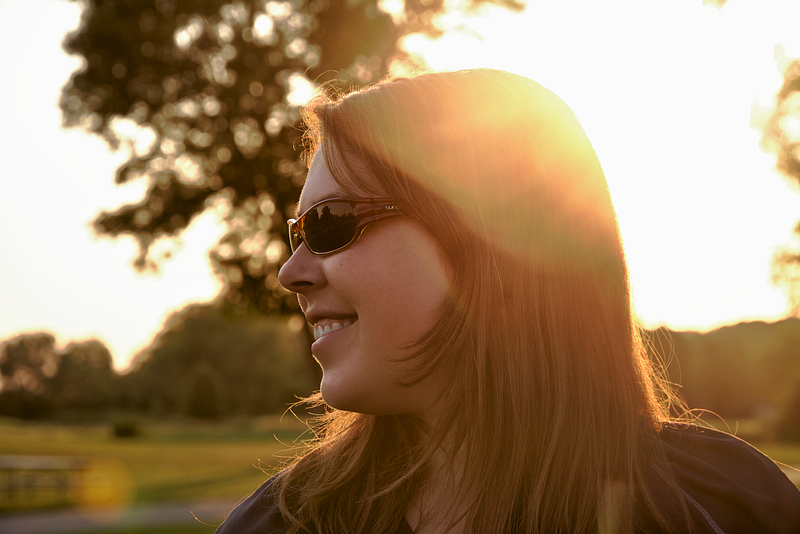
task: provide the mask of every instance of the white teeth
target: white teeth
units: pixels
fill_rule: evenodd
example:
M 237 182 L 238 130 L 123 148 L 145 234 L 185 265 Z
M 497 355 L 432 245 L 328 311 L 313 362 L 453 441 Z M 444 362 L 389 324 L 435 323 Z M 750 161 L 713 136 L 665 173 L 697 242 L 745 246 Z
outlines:
M 341 329 L 351 326 L 352 322 L 348 320 L 342 322 L 334 321 L 329 323 L 323 326 L 322 325 L 318 325 L 314 327 L 314 335 L 315 341 L 326 335 Z

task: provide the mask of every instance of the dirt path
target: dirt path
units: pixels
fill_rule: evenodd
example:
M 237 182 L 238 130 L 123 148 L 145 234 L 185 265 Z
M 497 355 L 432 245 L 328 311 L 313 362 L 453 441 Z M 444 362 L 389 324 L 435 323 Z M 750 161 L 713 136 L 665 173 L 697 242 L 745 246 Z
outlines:
M 191 503 L 158 504 L 131 508 L 123 510 L 67 510 L 42 512 L 14 513 L 0 516 L 0 534 L 61 534 L 79 532 L 99 532 L 113 528 L 144 526 L 159 526 L 195 522 L 199 522 L 215 526 L 221 523 L 235 505 L 235 501 L 203 501 Z

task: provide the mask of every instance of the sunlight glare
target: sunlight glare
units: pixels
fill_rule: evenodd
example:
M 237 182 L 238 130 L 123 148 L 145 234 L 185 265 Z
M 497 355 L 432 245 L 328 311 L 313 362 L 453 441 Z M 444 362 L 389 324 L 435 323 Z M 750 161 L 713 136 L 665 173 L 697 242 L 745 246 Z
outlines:
M 379 10 L 389 15 L 395 24 L 402 24 L 405 20 L 404 12 L 405 6 L 405 0 L 377 0 L 377 6 Z
M 174 41 L 176 45 L 183 50 L 187 50 L 202 34 L 205 24 L 203 18 L 196 16 L 191 18 L 186 25 L 176 30 L 174 36 Z
M 759 151 L 760 133 L 752 129 L 770 113 L 783 80 L 775 59 L 784 67 L 790 57 L 800 56 L 800 39 L 795 22 L 800 19 L 800 5 L 777 0 L 754 3 L 729 3 L 719 10 L 687 0 L 656 4 L 627 0 L 608 2 L 564 2 L 545 0 L 532 3 L 518 16 L 497 7 L 480 7 L 473 16 L 452 13 L 436 20 L 447 33 L 437 41 L 417 34 L 404 39 L 405 50 L 426 60 L 435 70 L 490 66 L 526 75 L 553 90 L 570 105 L 583 124 L 603 164 L 615 203 L 629 259 L 638 312 L 655 324 L 702 329 L 748 318 L 783 318 L 789 309 L 785 293 L 770 284 L 772 253 L 789 238 L 800 211 L 800 198 L 791 195 L 773 168 L 775 157 Z
M 301 106 L 308 102 L 314 95 L 315 87 L 313 83 L 309 81 L 307 77 L 300 73 L 293 73 L 288 78 L 288 91 L 287 100 L 290 105 L 295 106 Z

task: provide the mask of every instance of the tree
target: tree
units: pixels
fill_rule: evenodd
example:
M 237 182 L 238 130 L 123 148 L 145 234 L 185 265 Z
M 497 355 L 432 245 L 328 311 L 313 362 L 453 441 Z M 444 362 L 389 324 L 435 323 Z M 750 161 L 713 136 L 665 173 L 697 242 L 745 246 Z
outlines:
M 373 0 L 96 0 L 79 0 L 87 6 L 80 29 L 66 39 L 65 49 L 86 59 L 83 68 L 74 74 L 62 93 L 61 105 L 66 125 L 79 125 L 104 136 L 113 147 L 125 141 L 131 150 L 130 160 L 117 171 L 117 183 L 147 179 L 150 187 L 144 200 L 98 216 L 94 228 L 108 235 L 133 234 L 140 242 L 139 269 L 157 266 L 151 246 L 156 240 L 178 235 L 198 214 L 214 208 L 225 214 L 228 232 L 211 254 L 220 274 L 228 283 L 228 303 L 265 312 L 295 310 L 298 304 L 281 290 L 277 280 L 277 267 L 288 254 L 283 219 L 291 215 L 306 175 L 300 156 L 301 133 L 297 94 L 312 80 L 316 83 L 365 84 L 383 77 L 391 67 L 416 65 L 398 47 L 402 36 L 417 32 L 435 33 L 434 17 L 445 9 L 445 0 L 408 0 L 396 3 Z M 464 0 L 464 9 L 488 2 L 519 10 L 522 0 Z M 378 6 L 399 6 L 391 15 Z
M 777 168 L 795 185 L 800 186 L 800 59 L 796 59 L 788 65 L 784 72 L 784 83 L 777 96 L 777 104 L 771 116 L 764 126 L 762 141 L 763 146 L 777 154 Z M 800 249 L 787 248 L 778 252 L 775 257 L 773 275 L 774 280 L 784 286 L 789 291 L 794 313 L 800 315 Z M 795 236 L 800 237 L 800 220 L 794 230 Z
M 62 352 L 56 351 L 54 335 L 47 333 L 23 334 L 0 345 L 0 414 L 24 418 L 39 418 L 50 414 L 55 410 L 106 410 L 118 402 L 117 388 L 119 379 L 112 367 L 112 360 L 109 351 L 100 341 L 92 340 L 71 344 Z
M 138 357 L 130 373 L 122 378 L 129 407 L 155 414 L 179 414 L 211 419 L 229 415 L 279 413 L 300 396 L 306 396 L 319 386 L 319 377 L 304 356 L 306 349 L 297 332 L 287 328 L 283 319 L 266 317 L 259 313 L 227 313 L 220 304 L 191 306 L 173 315 L 155 342 Z
M 57 373 L 61 357 L 55 350 L 55 339 L 50 333 L 25 334 L 0 345 L 0 414 L 28 419 L 45 416 L 53 410 L 52 397 L 49 393 L 48 382 Z
M 116 403 L 116 387 L 119 378 L 113 370 L 111 355 L 107 347 L 97 340 L 70 344 L 61 356 L 57 371 L 48 382 L 48 390 L 56 407 L 83 410 L 100 410 L 108 408 Z
M 221 380 L 217 379 L 218 373 L 212 368 L 206 364 L 205 366 L 194 366 L 188 386 L 186 413 L 190 416 L 201 419 L 214 420 L 219 418 L 223 410 L 221 406 L 222 402 L 220 398 L 221 390 L 226 386 Z

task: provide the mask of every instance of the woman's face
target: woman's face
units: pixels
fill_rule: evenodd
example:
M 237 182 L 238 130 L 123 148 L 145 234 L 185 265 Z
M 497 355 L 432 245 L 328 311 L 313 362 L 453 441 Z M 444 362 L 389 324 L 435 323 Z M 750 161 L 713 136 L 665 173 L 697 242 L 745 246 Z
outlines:
M 310 347 L 322 370 L 321 394 L 328 404 L 338 409 L 375 414 L 423 413 L 430 408 L 441 389 L 441 380 L 436 373 L 414 386 L 402 386 L 397 382 L 408 381 L 418 360 L 401 361 L 414 352 L 410 347 L 432 328 L 444 303 L 449 285 L 449 273 L 439 246 L 419 224 L 401 215 L 369 224 L 356 244 L 328 256 L 313 255 L 302 243 L 280 270 L 279 281 L 285 288 L 296 293 L 302 310 L 315 330 L 316 341 Z M 300 199 L 299 214 L 321 200 L 340 197 L 371 197 L 382 196 L 359 191 L 343 191 L 334 180 L 320 151 L 314 158 Z M 319 330 L 328 331 L 318 338 Z

